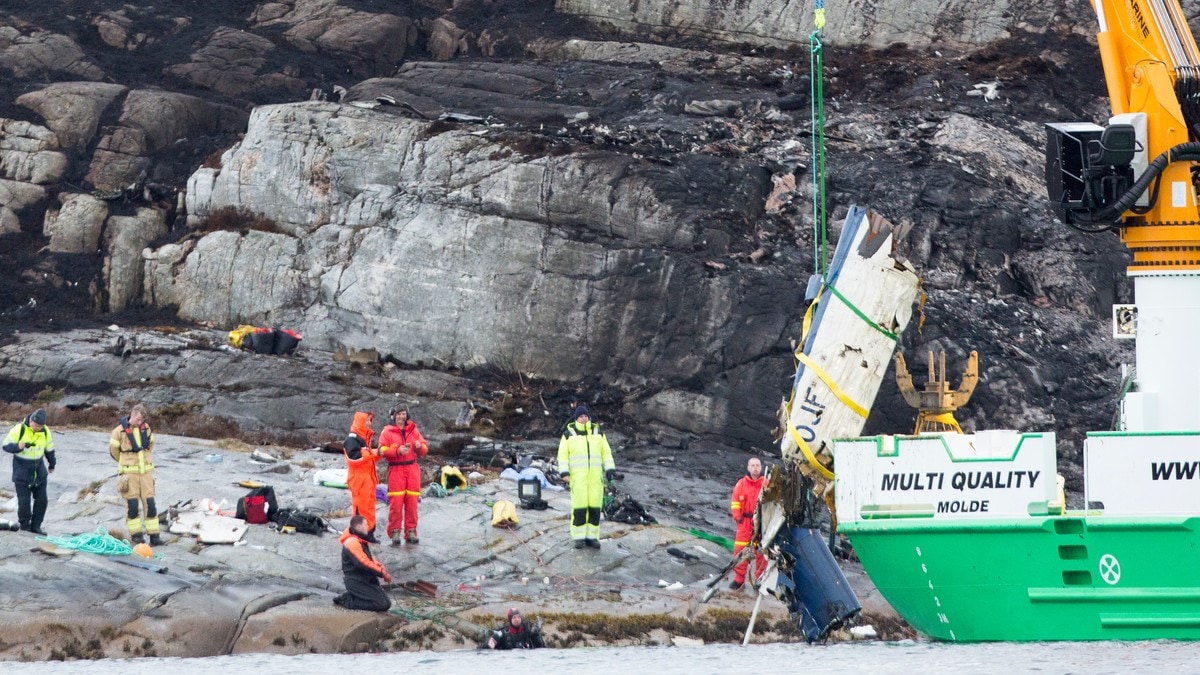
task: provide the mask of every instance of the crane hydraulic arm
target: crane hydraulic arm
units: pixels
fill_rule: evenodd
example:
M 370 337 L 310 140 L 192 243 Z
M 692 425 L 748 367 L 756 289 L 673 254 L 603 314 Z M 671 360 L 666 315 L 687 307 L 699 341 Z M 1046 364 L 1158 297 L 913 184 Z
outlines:
M 1107 126 L 1085 123 L 1050 124 L 1047 147 L 1047 184 L 1052 204 L 1063 222 L 1088 232 L 1119 228 L 1122 239 L 1134 254 L 1130 271 L 1200 269 L 1200 211 L 1197 207 L 1196 177 L 1200 151 L 1200 51 L 1177 0 L 1092 0 L 1099 27 L 1098 43 L 1113 115 Z

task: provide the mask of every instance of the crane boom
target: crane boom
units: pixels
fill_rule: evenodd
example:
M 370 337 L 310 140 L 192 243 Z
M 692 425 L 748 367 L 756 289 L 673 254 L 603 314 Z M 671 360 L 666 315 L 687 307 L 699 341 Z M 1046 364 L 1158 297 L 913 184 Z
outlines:
M 1187 145 L 1200 137 L 1200 52 L 1177 0 L 1093 0 L 1099 28 L 1097 38 L 1113 115 L 1107 127 L 1088 124 L 1052 125 L 1047 157 L 1050 197 L 1064 222 L 1091 230 L 1121 228 L 1121 237 L 1134 254 L 1134 268 L 1200 266 L 1200 211 L 1197 207 L 1192 167 L 1200 157 L 1200 148 Z
M 1200 50 L 1177 0 L 1092 0 L 1098 23 L 1097 40 L 1113 115 L 1104 127 L 1090 122 L 1047 125 L 1046 181 L 1052 206 L 1064 223 L 1087 232 L 1116 230 L 1133 255 L 1127 273 L 1133 278 L 1137 307 L 1135 390 L 1121 400 L 1121 428 L 1130 431 L 1190 431 L 1200 428 L 1200 361 L 1192 344 L 1200 327 L 1200 209 L 1196 203 L 1200 172 Z

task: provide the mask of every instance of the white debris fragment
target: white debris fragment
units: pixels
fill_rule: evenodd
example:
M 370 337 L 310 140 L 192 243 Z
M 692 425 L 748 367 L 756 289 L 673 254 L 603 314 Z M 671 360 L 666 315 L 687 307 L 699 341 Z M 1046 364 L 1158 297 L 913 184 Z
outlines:
M 989 102 L 999 98 L 998 89 L 999 81 L 993 81 L 975 84 L 972 91 L 967 92 L 967 96 L 982 96 L 984 100 Z
M 873 639 L 878 637 L 876 630 L 870 625 L 864 625 L 860 626 L 855 626 L 850 628 L 849 631 L 852 637 L 856 639 Z

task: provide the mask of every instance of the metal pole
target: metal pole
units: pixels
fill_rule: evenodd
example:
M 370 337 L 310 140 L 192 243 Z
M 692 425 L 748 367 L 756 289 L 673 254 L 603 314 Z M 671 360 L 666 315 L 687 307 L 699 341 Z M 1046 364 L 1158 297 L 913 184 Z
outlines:
M 756 622 L 756 620 L 765 591 L 760 591 L 756 600 L 742 644 L 743 646 L 748 645 Z

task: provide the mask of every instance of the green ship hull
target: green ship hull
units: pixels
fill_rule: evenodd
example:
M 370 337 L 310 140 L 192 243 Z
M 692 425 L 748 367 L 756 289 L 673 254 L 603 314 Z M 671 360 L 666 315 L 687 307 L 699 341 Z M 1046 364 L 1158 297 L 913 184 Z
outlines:
M 1110 518 L 1068 513 L 1063 516 L 1044 516 L 976 522 L 864 521 L 842 527 L 876 586 L 902 617 L 923 634 L 946 641 L 988 641 L 1200 639 L 1200 518 Z
M 967 435 L 950 434 L 838 440 L 837 508 L 840 532 L 849 538 L 869 577 L 901 617 L 926 636 L 945 641 L 998 641 L 1200 639 L 1200 459 L 1200 433 L 1090 433 L 1084 443 L 1085 511 L 1064 510 L 1061 478 L 1056 480 L 1054 435 L 990 431 Z

